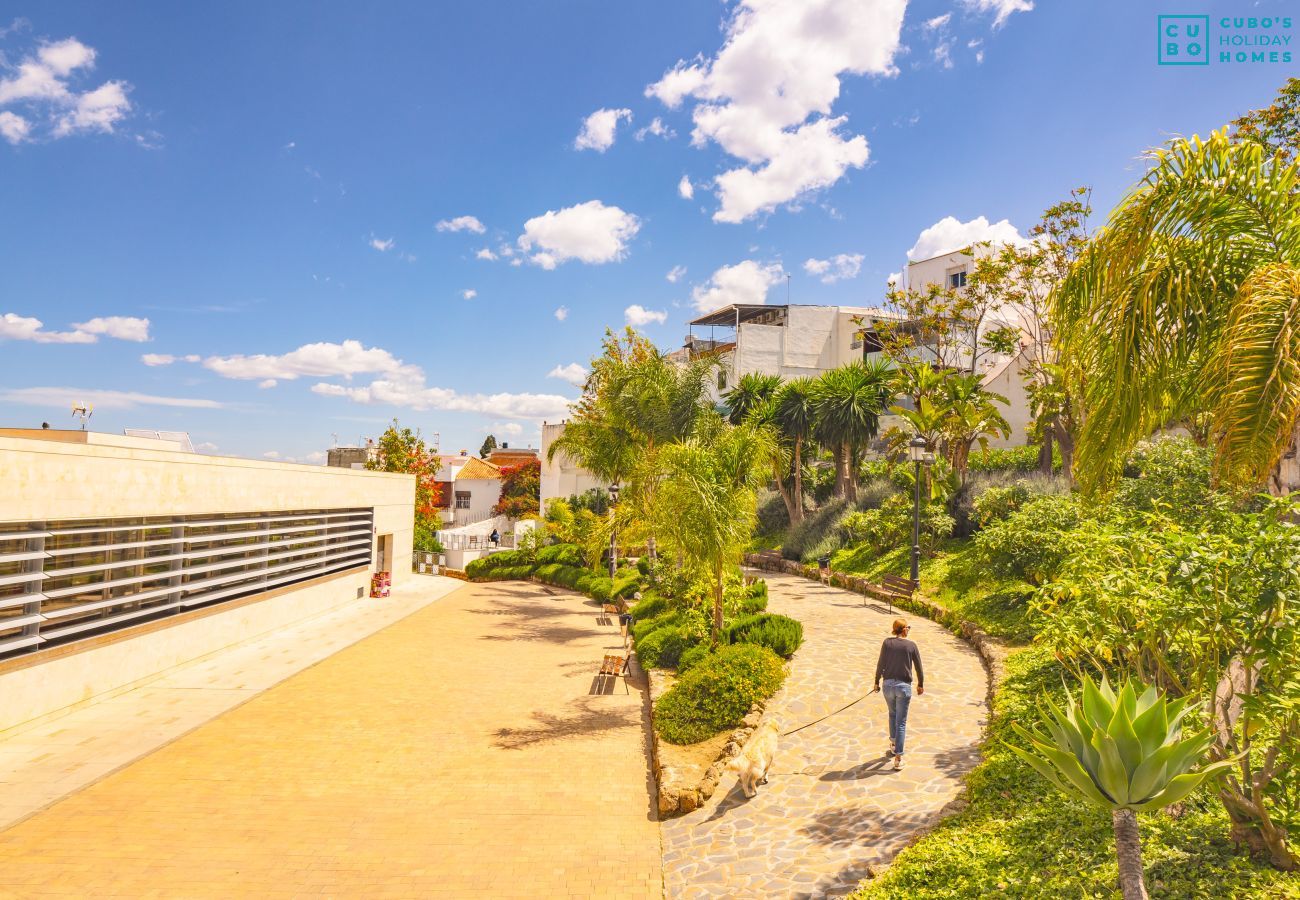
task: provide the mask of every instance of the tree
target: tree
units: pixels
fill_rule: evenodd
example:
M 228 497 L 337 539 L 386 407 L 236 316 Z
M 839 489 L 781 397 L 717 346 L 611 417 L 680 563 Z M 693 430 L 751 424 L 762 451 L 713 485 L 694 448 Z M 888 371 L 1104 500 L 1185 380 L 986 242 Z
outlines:
M 513 466 L 506 466 L 501 468 L 502 484 L 499 500 L 493 509 L 493 515 L 503 515 L 515 520 L 539 515 L 540 491 L 540 461 L 535 459 Z
M 969 281 L 964 289 L 931 283 L 922 289 L 889 287 L 886 297 L 902 316 L 895 322 L 876 322 L 876 328 L 887 356 L 896 359 L 910 358 L 927 360 L 937 368 L 976 373 L 981 353 L 990 350 L 988 322 L 1004 307 L 1004 300 L 997 292 L 985 291 L 982 283 Z M 993 329 L 992 344 L 1005 346 L 1005 326 Z M 978 248 L 973 246 L 964 251 L 975 255 Z
M 416 523 L 426 525 L 435 518 L 443 500 L 442 482 L 435 480 L 442 463 L 437 455 L 428 450 L 419 432 L 399 426 L 399 421 L 395 418 L 380 438 L 376 446 L 376 454 L 365 463 L 368 470 L 416 475 L 415 511 Z
M 1252 141 L 1261 145 L 1268 151 L 1281 156 L 1286 160 L 1294 160 L 1300 153 L 1300 78 L 1291 77 L 1282 88 L 1273 104 L 1268 107 L 1251 111 L 1233 121 L 1235 139 L 1241 141 Z
M 1191 772 L 1212 742 L 1209 728 L 1184 736 L 1181 722 L 1192 711 L 1182 699 L 1170 702 L 1155 688 L 1128 680 L 1116 694 L 1104 677 L 1099 687 L 1089 677 L 1083 680 L 1080 704 L 1068 690 L 1065 710 L 1046 699 L 1040 716 L 1047 733 L 1013 724 L 1014 731 L 1030 745 L 1026 749 L 1009 743 L 1008 747 L 1065 794 L 1111 812 L 1124 900 L 1147 900 L 1144 882 L 1141 844 L 1136 813 L 1158 810 L 1187 796 L 1211 776 L 1233 764 L 1223 760 Z
M 801 378 L 786 382 L 777 393 L 774 402 L 773 422 L 785 440 L 789 442 L 791 451 L 792 487 L 791 524 L 797 524 L 803 520 L 803 447 L 813 432 L 816 420 L 816 412 L 812 378 Z
M 700 432 L 687 440 L 665 446 L 655 459 L 653 477 L 658 483 L 652 512 L 656 529 L 670 540 L 682 557 L 708 574 L 713 586 L 712 640 L 716 646 L 723 630 L 723 594 L 727 565 L 738 562 L 751 536 L 756 516 L 756 492 L 765 479 L 766 463 L 771 457 L 775 437 L 770 427 L 747 424 L 731 427 L 716 416 L 704 424 Z
M 1207 441 L 1215 448 L 1215 480 L 1228 486 L 1266 487 L 1278 494 L 1300 487 L 1295 448 L 1300 434 L 1300 184 L 1296 164 L 1254 140 L 1231 141 L 1225 128 L 1207 138 L 1178 139 L 1148 154 L 1153 166 L 1116 208 L 1053 297 L 1053 316 L 1061 328 L 1061 352 L 1078 369 L 1071 376 L 1073 394 L 1082 404 L 1084 420 L 1078 436 L 1078 477 L 1086 491 L 1104 490 L 1115 482 L 1124 455 L 1139 441 L 1162 427 L 1204 417 Z
M 733 425 L 740 425 L 756 407 L 771 400 L 778 391 L 782 383 L 780 376 L 758 373 L 745 373 L 738 380 L 735 387 L 721 397 L 728 408 L 728 421 Z
M 815 434 L 818 441 L 833 451 L 836 468 L 836 496 L 856 502 L 857 490 L 857 470 L 861 451 L 878 433 L 880 415 L 893 401 L 893 374 L 888 362 L 880 360 L 871 362 L 856 361 L 824 373 L 812 384 L 811 395 L 816 414 Z
M 479 450 L 479 456 L 483 459 L 487 459 L 492 450 L 496 449 L 498 445 L 494 435 L 489 434 L 485 439 Z

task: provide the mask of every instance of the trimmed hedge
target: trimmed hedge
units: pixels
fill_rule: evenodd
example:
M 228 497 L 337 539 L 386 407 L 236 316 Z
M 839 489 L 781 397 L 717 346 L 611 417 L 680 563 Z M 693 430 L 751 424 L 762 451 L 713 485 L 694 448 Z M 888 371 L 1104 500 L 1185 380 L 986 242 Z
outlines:
M 695 647 L 703 640 L 701 636 L 694 634 L 686 625 L 669 625 L 653 630 L 637 641 L 636 646 L 638 657 L 644 667 L 677 667 L 683 653 Z
M 724 730 L 738 726 L 756 702 L 769 698 L 778 690 L 786 675 L 781 658 L 765 647 L 749 644 L 720 647 L 706 659 L 697 663 L 664 695 L 655 704 L 655 725 L 662 738 L 672 744 L 690 744 L 704 740 Z
M 537 560 L 539 564 L 554 563 L 569 567 L 584 568 L 585 566 L 580 548 L 572 544 L 557 544 L 544 547 L 537 551 Z
M 778 614 L 762 613 L 739 620 L 725 629 L 725 637 L 728 644 L 755 644 L 768 648 L 779 656 L 787 658 L 791 657 L 803 642 L 802 624 L 795 619 Z
M 678 676 L 684 675 L 709 657 L 711 653 L 711 647 L 706 643 L 701 643 L 691 647 L 682 653 L 677 664 Z

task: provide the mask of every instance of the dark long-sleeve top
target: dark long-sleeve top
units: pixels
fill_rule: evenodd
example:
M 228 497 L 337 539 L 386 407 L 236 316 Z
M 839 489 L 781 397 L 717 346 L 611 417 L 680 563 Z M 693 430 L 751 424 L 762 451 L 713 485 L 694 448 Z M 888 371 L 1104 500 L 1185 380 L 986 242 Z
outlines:
M 879 685 L 881 679 L 901 681 L 910 683 L 912 679 L 912 668 L 915 667 L 918 688 L 924 688 L 924 673 L 918 647 L 914 642 L 908 639 L 895 636 L 885 639 L 882 645 L 874 678 L 875 684 Z

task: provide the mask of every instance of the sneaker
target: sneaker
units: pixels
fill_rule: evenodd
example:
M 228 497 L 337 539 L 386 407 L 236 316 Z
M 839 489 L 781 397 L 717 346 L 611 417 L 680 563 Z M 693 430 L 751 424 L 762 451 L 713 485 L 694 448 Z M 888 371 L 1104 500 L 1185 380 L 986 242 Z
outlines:
M 892 756 L 897 755 L 895 752 L 895 743 L 892 738 L 889 742 L 888 756 Z
M 896 771 L 901 770 L 903 766 L 902 758 L 901 755 L 895 755 L 894 758 L 893 769 Z

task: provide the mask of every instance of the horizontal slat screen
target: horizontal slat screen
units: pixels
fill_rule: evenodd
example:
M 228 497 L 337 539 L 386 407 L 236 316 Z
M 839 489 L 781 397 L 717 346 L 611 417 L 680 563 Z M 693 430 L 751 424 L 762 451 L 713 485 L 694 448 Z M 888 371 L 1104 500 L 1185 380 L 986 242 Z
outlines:
M 360 509 L 194 515 L 190 517 L 0 523 L 0 658 L 88 637 L 186 609 L 231 600 L 324 575 L 370 564 L 373 548 L 373 509 Z

